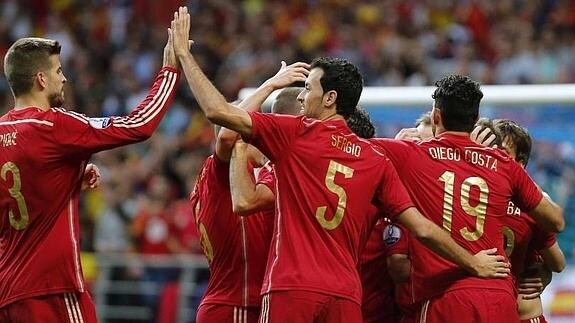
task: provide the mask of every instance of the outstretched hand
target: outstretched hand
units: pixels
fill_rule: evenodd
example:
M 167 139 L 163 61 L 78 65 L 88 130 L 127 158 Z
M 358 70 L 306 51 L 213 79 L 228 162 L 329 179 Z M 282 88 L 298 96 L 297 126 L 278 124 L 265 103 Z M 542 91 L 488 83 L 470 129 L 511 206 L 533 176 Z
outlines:
M 309 72 L 310 65 L 306 63 L 302 62 L 297 62 L 292 64 L 288 66 L 285 61 L 281 61 L 281 66 L 277 73 L 272 77 L 264 82 L 271 86 L 275 89 L 283 88 L 295 82 L 304 82 Z
M 475 273 L 476 276 L 484 278 L 504 278 L 508 276 L 510 272 L 510 264 L 507 262 L 505 257 L 497 254 L 497 248 L 493 248 L 491 249 L 483 250 L 475 254 L 474 256 L 476 260 Z
M 174 18 L 171 22 L 171 29 L 173 33 L 173 46 L 175 53 L 176 57 L 181 57 L 189 54 L 189 51 L 191 43 L 189 39 L 191 20 L 187 7 L 183 6 L 178 9 L 174 14 Z
M 173 29 L 169 28 L 168 29 L 168 38 L 165 48 L 164 46 L 163 61 L 163 65 L 164 67 L 169 66 L 174 68 L 178 68 L 179 67 L 179 63 L 176 56 L 174 51 L 173 40 Z

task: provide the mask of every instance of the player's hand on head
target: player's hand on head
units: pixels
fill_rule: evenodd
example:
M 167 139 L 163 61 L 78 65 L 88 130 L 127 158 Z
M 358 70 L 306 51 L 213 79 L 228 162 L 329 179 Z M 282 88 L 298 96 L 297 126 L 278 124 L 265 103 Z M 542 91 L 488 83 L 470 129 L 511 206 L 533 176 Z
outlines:
M 487 147 L 491 147 L 493 143 L 494 143 L 496 139 L 496 135 L 492 133 L 492 132 L 488 127 L 480 126 L 476 126 L 473 130 L 470 135 L 471 140 L 480 145 Z M 492 147 L 496 148 L 496 146 Z
M 305 82 L 307 76 L 309 72 L 310 65 L 306 63 L 302 62 L 297 62 L 290 65 L 287 65 L 285 61 L 281 61 L 281 66 L 277 73 L 272 77 L 265 82 L 269 84 L 275 89 L 278 89 L 286 87 L 295 82 Z
M 519 279 L 517 288 L 518 292 L 521 296 L 522 299 L 534 299 L 540 296 L 543 291 L 545 286 L 542 277 L 523 277 Z
M 189 51 L 191 43 L 189 39 L 191 20 L 187 7 L 183 6 L 178 9 L 174 14 L 174 18 L 171 23 L 171 28 L 173 32 L 173 42 L 174 50 L 177 57 L 186 55 L 191 51 Z
M 86 167 L 83 175 L 81 189 L 82 191 L 99 187 L 101 183 L 101 177 L 99 169 L 95 164 L 90 163 Z
M 394 139 L 407 140 L 413 140 L 413 141 L 417 140 L 421 140 L 420 134 L 417 128 L 402 128 L 396 135 Z
M 483 250 L 475 254 L 474 256 L 476 260 L 475 271 L 475 275 L 479 277 L 486 278 L 504 278 L 508 276 L 510 272 L 510 265 L 504 256 L 497 254 L 497 248 L 493 248 L 491 249 Z

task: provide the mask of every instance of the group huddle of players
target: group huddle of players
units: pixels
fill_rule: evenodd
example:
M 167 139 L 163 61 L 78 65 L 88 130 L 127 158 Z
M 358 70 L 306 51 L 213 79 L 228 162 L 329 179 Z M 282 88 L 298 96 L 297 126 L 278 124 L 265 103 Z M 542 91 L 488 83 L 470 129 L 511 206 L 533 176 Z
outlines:
M 228 103 L 204 74 L 194 58 L 190 40 L 191 18 L 186 7 L 180 7 L 171 21 L 161 69 L 148 95 L 129 115 L 96 119 L 63 109 L 65 79 L 60 62 L 58 41 L 26 37 L 15 42 L 6 53 L 4 70 L 15 99 L 15 108 L 0 118 L 0 134 L 13 138 L 0 151 L 0 205 L 3 213 L 0 220 L 0 322 L 97 322 L 97 317 L 83 281 L 79 258 L 78 203 L 81 190 L 96 185 L 99 176 L 86 164 L 93 153 L 150 138 L 170 106 L 182 73 L 205 116 L 219 128 L 214 154 L 205 161 L 191 196 L 191 206 L 212 276 L 196 315 L 197 322 L 449 322 L 544 322 L 538 296 L 549 277 L 548 270 L 561 271 L 566 264 L 553 234 L 564 229 L 563 210 L 539 189 L 525 171 L 532 143 L 525 129 L 508 120 L 494 120 L 490 131 L 476 127 L 482 95 L 479 84 L 464 76 L 450 74 L 437 82 L 428 122 L 400 132 L 397 139 L 377 138 L 367 113 L 357 106 L 364 84 L 359 68 L 347 60 L 320 56 L 309 63 L 281 64 L 279 71 L 239 104 Z M 276 90 L 289 87 L 278 95 L 271 113 L 258 112 L 264 101 Z M 289 88 L 294 82 L 306 82 L 303 89 Z

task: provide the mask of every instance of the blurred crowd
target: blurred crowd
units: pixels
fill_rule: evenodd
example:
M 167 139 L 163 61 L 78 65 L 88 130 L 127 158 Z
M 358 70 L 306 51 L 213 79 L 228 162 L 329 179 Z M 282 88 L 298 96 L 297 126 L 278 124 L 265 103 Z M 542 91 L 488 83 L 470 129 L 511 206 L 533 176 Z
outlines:
M 0 53 L 1 57 L 16 38 L 32 35 L 56 39 L 63 45 L 61 58 L 68 82 L 65 107 L 93 116 L 126 114 L 144 97 L 161 64 L 162 49 L 167 38 L 166 30 L 174 9 L 184 3 L 191 9 L 193 50 L 203 69 L 229 100 L 235 100 L 240 88 L 257 85 L 276 72 L 282 59 L 289 63 L 297 60 L 310 61 L 313 57 L 326 55 L 347 58 L 360 66 L 367 86 L 407 86 L 430 85 L 445 74 L 458 73 L 467 74 L 484 84 L 565 83 L 575 82 L 575 0 L 375 0 L 369 1 L 347 0 L 209 0 L 1 0 L 0 5 Z M 165 254 L 201 251 L 186 202 L 198 169 L 205 157 L 211 153 L 214 136 L 213 128 L 203 117 L 190 93 L 183 87 L 156 135 L 144 143 L 95 155 L 93 162 L 100 167 L 104 180 L 101 189 L 85 194 L 82 204 L 82 249 L 88 251 L 154 254 Z M 572 190 L 575 174 L 573 147 L 561 142 L 538 143 L 530 169 L 535 179 L 566 207 L 568 230 L 575 232 L 575 194 Z M 0 76 L 0 101 L 4 112 L 12 107 L 12 97 L 3 76 Z M 570 233 L 563 233 L 561 242 L 568 257 L 572 260 L 575 241 L 568 241 Z M 409 124 L 386 124 L 384 120 L 376 120 L 381 128 L 395 129 Z

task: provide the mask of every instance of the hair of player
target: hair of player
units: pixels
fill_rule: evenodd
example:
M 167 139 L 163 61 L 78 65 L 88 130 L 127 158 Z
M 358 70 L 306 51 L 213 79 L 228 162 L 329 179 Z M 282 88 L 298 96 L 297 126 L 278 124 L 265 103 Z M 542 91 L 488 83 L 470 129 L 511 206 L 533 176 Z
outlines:
M 355 110 L 346 120 L 348 127 L 358 136 L 367 139 L 375 137 L 375 127 L 370 118 L 369 114 L 364 109 L 359 106 L 357 106 Z
M 61 46 L 58 41 L 47 39 L 30 37 L 18 39 L 8 50 L 4 59 L 4 71 L 7 81 L 14 96 L 17 97 L 24 94 L 29 93 L 33 86 L 35 75 L 39 72 L 46 71 L 52 67 L 49 57 L 53 55 L 59 55 L 61 50 Z
M 420 126 L 421 125 L 427 126 L 431 126 L 432 124 L 431 115 L 431 111 L 429 111 L 423 114 L 417 119 L 416 120 L 414 125 L 416 128 Z
M 493 120 L 486 118 L 481 118 L 476 122 L 476 126 L 480 126 L 481 127 L 490 129 L 491 133 L 495 135 L 495 139 L 490 145 L 491 147 L 498 146 L 496 147 L 501 147 L 502 141 L 502 137 L 500 132 L 495 127 Z
M 454 131 L 471 132 L 478 118 L 480 101 L 484 97 L 479 84 L 467 76 L 457 75 L 450 75 L 443 78 L 435 83 L 437 87 L 432 96 L 435 101 L 434 105 L 440 112 L 444 128 L 448 131 Z
M 298 96 L 304 88 L 298 87 L 288 87 L 281 90 L 279 94 L 277 95 L 273 104 L 272 103 L 271 112 L 278 114 L 295 115 L 299 115 L 301 111 L 301 104 L 297 100 Z
M 363 89 L 363 78 L 357 66 L 344 59 L 328 57 L 321 57 L 313 60 L 311 64 L 311 69 L 318 68 L 322 69 L 324 73 L 320 80 L 320 83 L 324 92 L 333 90 L 337 93 L 336 104 L 336 112 L 346 118 L 353 114 L 358 103 Z
M 501 137 L 502 141 L 510 140 L 514 146 L 516 154 L 515 160 L 521 163 L 526 167 L 530 158 L 532 146 L 532 139 L 527 129 L 513 121 L 508 119 L 495 119 L 493 121 L 494 127 Z

